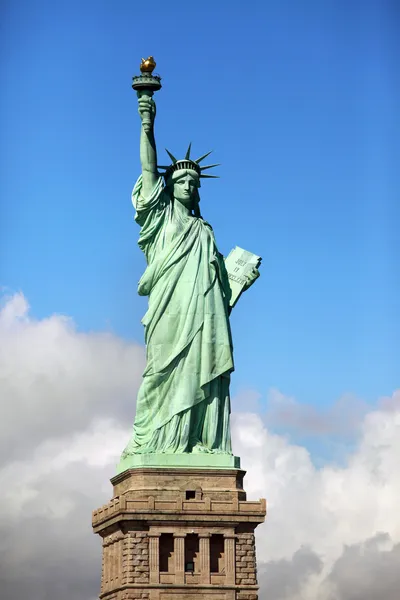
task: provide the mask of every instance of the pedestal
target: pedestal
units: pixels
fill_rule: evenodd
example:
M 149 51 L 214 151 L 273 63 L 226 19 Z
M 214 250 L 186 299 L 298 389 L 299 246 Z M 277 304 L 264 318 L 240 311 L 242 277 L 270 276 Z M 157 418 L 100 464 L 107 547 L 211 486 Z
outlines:
M 266 500 L 248 501 L 243 486 L 244 471 L 236 469 L 137 468 L 124 471 L 112 479 L 114 490 L 113 498 L 108 504 L 93 512 L 93 530 L 103 538 L 103 561 L 100 599 L 109 600 L 199 600 L 204 597 L 213 600 L 257 600 L 258 594 L 254 532 L 257 525 L 265 521 Z

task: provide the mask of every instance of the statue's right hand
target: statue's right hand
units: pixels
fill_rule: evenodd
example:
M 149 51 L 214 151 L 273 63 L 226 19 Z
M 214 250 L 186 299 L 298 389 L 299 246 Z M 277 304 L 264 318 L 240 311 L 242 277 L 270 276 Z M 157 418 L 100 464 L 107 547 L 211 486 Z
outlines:
M 150 120 L 151 123 L 154 123 L 154 119 L 156 114 L 156 106 L 154 101 L 151 97 L 147 96 L 141 96 L 138 100 L 138 110 L 142 123 L 143 121 L 147 122 Z

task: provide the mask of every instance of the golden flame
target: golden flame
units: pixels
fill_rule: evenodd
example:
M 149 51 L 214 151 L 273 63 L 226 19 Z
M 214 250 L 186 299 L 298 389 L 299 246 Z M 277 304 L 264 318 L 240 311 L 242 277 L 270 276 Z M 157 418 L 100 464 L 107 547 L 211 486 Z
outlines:
M 146 59 L 142 58 L 142 61 L 140 67 L 140 71 L 143 73 L 152 73 L 156 66 L 156 63 L 152 55 Z

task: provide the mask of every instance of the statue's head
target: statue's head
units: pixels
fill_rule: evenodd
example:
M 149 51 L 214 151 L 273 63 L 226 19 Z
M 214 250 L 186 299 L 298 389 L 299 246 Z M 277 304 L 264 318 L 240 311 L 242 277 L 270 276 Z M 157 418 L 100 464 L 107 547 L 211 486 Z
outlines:
M 167 187 L 171 190 L 173 197 L 187 208 L 191 210 L 195 209 L 199 202 L 199 195 L 198 190 L 201 186 L 199 174 L 193 169 L 180 169 L 173 172 L 167 181 Z
M 202 171 L 219 165 L 210 165 L 201 167 L 199 163 L 211 153 L 209 152 L 196 160 L 190 159 L 191 144 L 190 143 L 184 159 L 178 160 L 167 150 L 168 154 L 172 160 L 172 164 L 168 166 L 159 166 L 158 169 L 165 169 L 164 175 L 167 187 L 173 197 L 187 208 L 193 211 L 196 216 L 201 216 L 198 205 L 200 200 L 198 189 L 200 188 L 200 178 L 213 178 L 216 176 L 204 175 Z

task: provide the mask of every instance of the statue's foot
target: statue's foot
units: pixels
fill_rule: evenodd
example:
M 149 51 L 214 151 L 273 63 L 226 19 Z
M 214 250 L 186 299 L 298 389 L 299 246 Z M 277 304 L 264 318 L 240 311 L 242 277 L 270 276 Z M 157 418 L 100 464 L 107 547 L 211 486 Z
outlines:
M 193 453 L 195 454 L 200 453 L 210 453 L 210 450 L 205 446 L 202 444 L 198 443 L 193 447 L 192 452 Z

